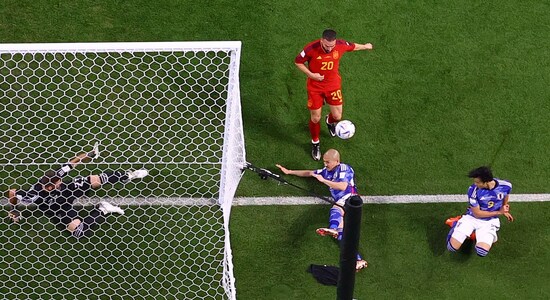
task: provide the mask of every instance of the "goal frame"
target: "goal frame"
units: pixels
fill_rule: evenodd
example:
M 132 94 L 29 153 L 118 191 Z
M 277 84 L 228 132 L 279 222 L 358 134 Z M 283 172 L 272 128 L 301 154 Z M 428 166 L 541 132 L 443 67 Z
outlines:
M 223 209 L 223 225 L 225 232 L 224 239 L 225 249 L 222 283 L 228 299 L 236 299 L 235 279 L 233 273 L 232 253 L 230 241 L 229 222 L 231 208 L 238 182 L 242 175 L 242 169 L 246 163 L 240 96 L 239 68 L 240 64 L 240 56 L 242 43 L 238 41 L 194 41 L 192 42 L 103 42 L 81 43 L 34 43 L 0 44 L 0 54 L 57 53 L 110 53 L 114 52 L 123 53 L 144 52 L 201 51 L 222 50 L 231 52 L 228 87 L 226 104 L 223 145 L 221 163 L 220 186 L 218 197 L 218 203 Z M 237 182 L 229 185 L 228 181 L 234 180 L 238 177 Z

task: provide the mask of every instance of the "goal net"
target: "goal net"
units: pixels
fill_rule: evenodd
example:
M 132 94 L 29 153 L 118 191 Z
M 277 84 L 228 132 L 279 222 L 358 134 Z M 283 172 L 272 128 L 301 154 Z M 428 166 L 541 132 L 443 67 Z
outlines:
M 11 207 L 3 196 L 3 211 L 0 276 L 3 298 L 15 299 L 236 299 L 228 225 L 232 201 L 245 163 L 245 155 L 239 89 L 240 42 L 163 42 L 154 43 L 0 44 L 0 187 L 4 192 L 9 189 L 30 190 L 48 170 L 58 168 L 80 153 L 92 151 L 93 144 L 99 143 L 100 155 L 90 162 L 80 163 L 62 179 L 66 184 L 83 177 L 109 172 L 148 169 L 149 176 L 129 182 L 117 181 L 89 191 L 72 204 L 80 220 L 89 215 L 101 200 L 123 208 L 124 214 L 107 214 L 104 222 L 97 223 L 90 234 L 76 239 L 65 225 L 54 222 L 38 205 L 17 205 L 22 218 L 14 224 L 7 215 Z

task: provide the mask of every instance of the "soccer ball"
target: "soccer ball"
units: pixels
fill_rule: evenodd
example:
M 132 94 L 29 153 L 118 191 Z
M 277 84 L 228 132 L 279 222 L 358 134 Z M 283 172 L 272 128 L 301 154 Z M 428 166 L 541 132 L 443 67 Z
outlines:
M 355 126 L 351 121 L 347 120 L 343 120 L 337 123 L 335 131 L 337 136 L 342 139 L 348 139 L 352 137 L 354 135 L 355 131 Z

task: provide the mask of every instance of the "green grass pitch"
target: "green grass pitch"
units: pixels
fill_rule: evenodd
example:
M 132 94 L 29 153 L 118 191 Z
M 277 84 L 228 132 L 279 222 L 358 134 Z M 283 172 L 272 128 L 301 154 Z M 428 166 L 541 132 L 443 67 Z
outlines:
M 294 67 L 293 59 L 306 43 L 318 37 L 324 28 L 332 27 L 347 41 L 374 43 L 375 51 L 347 53 L 341 62 L 345 102 L 344 117 L 357 125 L 356 137 L 348 141 L 329 139 L 326 128 L 322 128 L 322 148 L 336 147 L 356 171 L 359 191 L 365 195 L 420 194 L 464 194 L 470 182 L 464 175 L 471 167 L 491 163 L 496 175 L 514 183 L 514 193 L 548 193 L 550 134 L 550 87 L 548 50 L 550 46 L 550 0 L 457 2 L 356 0 L 327 2 L 311 1 L 235 1 L 217 0 L 205 2 L 165 0 L 157 1 L 92 1 L 42 0 L 25 2 L 8 0 L 0 4 L 0 42 L 71 42 L 243 40 L 240 76 L 247 158 L 257 166 L 272 168 L 276 162 L 292 168 L 309 169 L 321 166 L 309 158 L 308 112 L 305 108 L 305 76 Z M 447 229 L 442 223 L 448 216 L 463 212 L 463 204 L 366 205 L 361 248 L 370 263 L 369 268 L 359 273 L 356 283 L 356 297 L 360 299 L 423 298 L 455 299 L 468 297 L 545 299 L 550 297 L 545 279 L 549 277 L 548 203 L 522 203 L 512 206 L 517 220 L 514 224 L 503 223 L 499 241 L 485 260 L 467 250 L 454 256 L 445 252 L 443 242 Z M 238 299 L 334 299 L 335 288 L 318 286 L 304 270 L 309 263 L 337 263 L 336 244 L 313 235 L 313 229 L 326 223 L 328 207 L 321 206 L 234 207 L 231 225 Z M 262 181 L 252 174 L 245 174 L 238 191 L 238 196 L 304 195 L 297 191 Z M 327 190 L 314 181 L 291 178 L 295 182 L 322 195 Z M 2 235 L 4 250 L 16 248 L 18 236 Z M 6 269 L 9 263 L 34 264 L 44 269 L 52 267 L 45 262 L 11 261 L 4 258 L 1 267 Z M 111 228 L 104 223 L 96 239 L 108 239 Z M 147 217 L 147 210 L 136 209 L 129 222 Z M 45 298 L 26 290 L 20 290 L 19 298 Z M 52 242 L 56 231 L 50 230 L 43 233 L 42 241 Z M 38 218 L 24 226 L 41 228 L 44 219 Z M 152 276 L 171 276 L 167 273 L 136 276 L 144 283 Z M 91 284 L 78 290 L 92 292 L 103 287 Z M 60 244 L 55 248 L 70 254 L 70 245 Z M 13 274 L 20 280 L 40 274 Z M 83 264 L 93 266 L 91 256 L 85 255 Z M 118 243 L 120 254 L 128 251 L 123 243 Z M 66 282 L 65 295 L 75 295 Z M 52 276 L 69 280 L 54 270 Z M 185 245 L 173 252 L 186 252 Z M 0 99 L 7 106 L 10 99 Z
M 358 299 L 412 299 L 503 298 L 547 299 L 550 294 L 545 280 L 550 274 L 548 269 L 549 215 L 547 203 L 522 203 L 514 205 L 517 220 L 513 223 L 502 222 L 499 239 L 487 257 L 481 258 L 477 256 L 472 244 L 465 244 L 458 253 L 450 254 L 446 249 L 445 239 L 449 228 L 444 223 L 446 216 L 453 216 L 463 212 L 465 205 L 458 203 L 448 204 L 369 204 L 364 206 L 360 251 L 369 262 L 369 267 L 357 274 L 354 297 Z M 332 239 L 315 235 L 315 229 L 326 224 L 329 207 L 321 205 L 307 206 L 237 207 L 233 209 L 232 238 L 234 242 L 235 268 L 238 295 L 243 299 L 335 299 L 336 291 L 334 287 L 328 287 L 318 284 L 306 270 L 309 264 L 338 265 L 339 259 L 338 247 Z M 259 222 L 270 226 L 257 226 Z

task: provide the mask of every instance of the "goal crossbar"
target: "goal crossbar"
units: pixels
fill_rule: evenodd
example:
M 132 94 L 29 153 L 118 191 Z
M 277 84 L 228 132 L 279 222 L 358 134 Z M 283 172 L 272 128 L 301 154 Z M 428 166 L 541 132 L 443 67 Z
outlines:
M 60 52 L 142 52 L 157 51 L 161 52 L 168 51 L 207 51 L 221 49 L 229 51 L 240 50 L 241 46 L 241 41 L 194 41 L 192 42 L 117 42 L 63 43 L 26 43 L 0 44 L 0 53 L 45 52 L 53 53 Z

